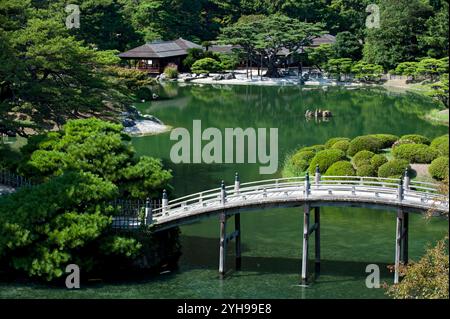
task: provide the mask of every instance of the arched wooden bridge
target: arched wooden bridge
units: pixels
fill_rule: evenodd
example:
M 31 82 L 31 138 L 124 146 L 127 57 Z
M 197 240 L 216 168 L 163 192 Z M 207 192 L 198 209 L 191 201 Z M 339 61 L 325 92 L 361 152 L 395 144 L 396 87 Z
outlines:
M 194 222 L 215 215 L 220 216 L 220 226 L 221 230 L 219 272 L 223 276 L 225 272 L 225 264 L 226 246 L 231 240 L 236 239 L 236 266 L 240 268 L 241 247 L 240 212 L 248 210 L 260 210 L 266 208 L 304 206 L 303 252 L 302 257 L 302 283 L 306 285 L 308 277 L 308 245 L 310 234 L 315 233 L 316 249 L 315 253 L 316 271 L 320 270 L 320 206 L 339 206 L 362 207 L 381 209 L 392 209 L 397 211 L 396 249 L 395 258 L 395 283 L 399 280 L 399 264 L 408 262 L 408 212 L 424 212 L 432 210 L 437 213 L 449 213 L 449 197 L 439 194 L 439 185 L 425 182 L 411 181 L 406 170 L 404 178 L 399 179 L 345 176 L 322 176 L 316 169 L 315 179 L 311 182 L 309 176 L 292 178 L 274 179 L 241 184 L 237 175 L 234 185 L 225 186 L 223 181 L 221 187 L 168 201 L 166 192 L 163 196 L 162 207 L 153 209 L 148 205 L 145 210 L 145 217 L 134 221 L 131 226 L 140 227 L 144 224 L 155 226 L 155 232 L 181 225 Z M 227 219 L 235 215 L 235 232 L 227 234 L 226 229 Z M 314 225 L 310 223 L 310 210 L 314 208 Z M 120 222 L 116 219 L 115 224 L 120 228 Z

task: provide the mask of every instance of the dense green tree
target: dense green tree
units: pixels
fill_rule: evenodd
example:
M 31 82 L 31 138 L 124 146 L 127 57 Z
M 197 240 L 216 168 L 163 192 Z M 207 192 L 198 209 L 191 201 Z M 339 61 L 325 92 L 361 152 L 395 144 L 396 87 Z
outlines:
M 92 118 L 91 119 L 70 121 L 63 127 L 61 131 L 48 133 L 44 136 L 37 136 L 30 139 L 29 143 L 23 150 L 25 159 L 19 169 L 26 176 L 40 182 L 45 181 L 70 171 L 93 173 L 117 185 L 122 197 L 144 198 L 147 196 L 159 198 L 171 177 L 171 173 L 163 168 L 159 160 L 148 157 L 134 158 L 135 154 L 127 136 L 123 134 L 121 125 L 111 123 Z
M 306 48 L 307 60 L 309 64 L 313 66 L 318 68 L 320 70 L 325 67 L 329 60 L 335 57 L 335 50 L 334 50 L 332 45 L 328 44 L 323 44 L 315 48 Z
M 351 72 L 353 66 L 353 62 L 351 59 L 347 58 L 343 58 L 339 59 L 330 59 L 327 64 L 325 68 L 326 71 L 331 75 L 337 77 L 338 81 L 341 81 L 343 77 L 347 77 Z
M 349 58 L 355 61 L 361 60 L 362 56 L 362 50 L 363 46 L 359 39 L 353 34 L 350 32 L 346 31 L 337 34 L 336 38 L 336 42 L 332 45 L 335 52 L 335 58 Z
M 356 79 L 367 82 L 380 81 L 383 74 L 383 67 L 379 65 L 370 64 L 363 61 L 360 61 L 353 66 L 351 70 L 354 74 Z
M 380 15 L 380 28 L 367 29 L 366 42 L 364 48 L 364 59 L 369 63 L 382 65 L 387 70 L 394 68 L 398 63 L 406 61 L 413 61 L 416 57 L 425 55 L 424 50 L 420 47 L 418 38 L 425 32 L 426 26 L 426 22 L 432 15 L 432 7 L 420 0 L 380 0 Z
M 449 3 L 446 1 L 438 1 L 441 2 L 441 7 L 439 11 L 433 16 L 428 19 L 426 23 L 427 30 L 418 38 L 420 46 L 427 50 L 427 55 L 431 57 L 439 58 L 444 57 L 449 55 Z

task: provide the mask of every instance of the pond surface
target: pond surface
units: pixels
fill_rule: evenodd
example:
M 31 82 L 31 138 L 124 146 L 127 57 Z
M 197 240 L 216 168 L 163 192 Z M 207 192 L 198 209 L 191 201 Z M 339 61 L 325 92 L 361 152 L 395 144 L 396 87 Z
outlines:
M 395 226 L 395 213 L 390 211 L 350 208 L 329 208 L 322 208 L 321 221 L 322 269 L 320 276 L 309 288 L 299 287 L 302 243 L 302 208 L 297 208 L 254 211 L 241 214 L 242 242 L 243 254 L 241 271 L 234 272 L 234 244 L 229 245 L 227 268 L 230 272 L 224 281 L 218 279 L 219 237 L 219 218 L 212 218 L 196 224 L 181 227 L 183 252 L 178 271 L 142 281 L 94 286 L 75 291 L 22 288 L 1 289 L 0 297 L 13 296 L 95 298 L 109 297 L 122 298 L 386 298 L 383 289 L 368 289 L 365 285 L 367 264 L 378 264 L 381 271 L 381 282 L 392 283 L 393 275 L 386 269 L 394 260 Z M 170 160 L 170 149 L 176 142 L 169 139 L 170 133 L 133 139 L 133 143 L 139 155 L 149 155 L 162 158 L 166 166 L 172 169 L 174 176 L 172 198 L 220 186 L 221 179 L 232 184 L 235 172 L 239 172 L 242 182 L 279 177 L 285 156 L 304 145 L 322 144 L 332 137 L 341 136 L 351 138 L 362 134 L 387 133 L 399 135 L 417 133 L 431 138 L 447 133 L 448 127 L 433 125 L 421 118 L 425 113 L 436 106 L 428 99 L 412 94 L 391 93 L 379 88 L 346 89 L 337 87 L 325 89 L 316 87 L 304 89 L 294 86 L 272 87 L 242 86 L 187 86 L 167 85 L 159 94 L 170 99 L 136 105 L 142 112 L 154 115 L 168 125 L 186 128 L 191 132 L 193 120 L 201 120 L 203 128 L 214 127 L 222 131 L 226 128 L 278 128 L 279 144 L 279 171 L 272 175 L 259 175 L 260 164 L 173 164 Z M 422 255 L 428 244 L 444 237 L 448 229 L 448 222 L 439 219 L 427 220 L 413 213 L 410 219 L 410 258 L 416 260 Z M 306 109 L 329 109 L 335 116 L 326 122 L 307 121 L 304 116 Z M 314 253 L 314 243 L 309 250 Z

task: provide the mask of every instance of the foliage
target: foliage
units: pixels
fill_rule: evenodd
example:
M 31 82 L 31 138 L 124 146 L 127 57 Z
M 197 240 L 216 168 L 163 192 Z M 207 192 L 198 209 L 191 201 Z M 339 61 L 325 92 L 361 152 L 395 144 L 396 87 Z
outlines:
M 418 45 L 418 39 L 426 30 L 426 23 L 433 13 L 432 7 L 424 1 L 418 0 L 380 0 L 378 4 L 380 8 L 380 28 L 367 29 L 366 34 L 365 45 L 363 51 L 365 61 L 369 63 L 382 65 L 385 70 L 392 69 L 401 62 L 408 61 L 414 61 L 415 57 L 425 56 L 425 50 Z
M 348 58 L 354 61 L 360 60 L 362 57 L 362 50 L 363 46 L 355 34 L 348 31 L 337 33 L 336 37 L 336 41 L 333 45 L 334 52 L 336 58 Z
M 327 64 L 325 68 L 326 72 L 333 76 L 337 77 L 338 81 L 342 81 L 342 76 L 348 76 L 351 72 L 353 66 L 353 62 L 351 59 L 347 58 L 341 58 L 337 59 L 330 59 Z
M 442 6 L 438 12 L 433 16 L 428 19 L 426 23 L 426 31 L 418 37 L 419 45 L 422 48 L 427 51 L 426 55 L 432 57 L 438 57 L 449 56 L 449 3 L 446 1 L 438 1 Z
M 415 78 L 414 77 L 417 73 L 418 62 L 402 62 L 397 65 L 395 69 L 395 74 L 407 76 L 411 77 Z
M 380 167 L 378 170 L 378 177 L 387 178 L 401 178 L 406 168 L 409 168 L 409 163 L 407 160 L 399 159 L 393 159 L 382 165 Z
M 171 79 L 175 79 L 178 78 L 179 72 L 178 73 L 178 68 L 175 66 L 167 65 L 164 70 L 164 74 L 165 74 L 167 78 Z
M 334 149 L 325 149 L 327 150 L 319 151 L 316 155 L 312 160 L 309 167 L 309 173 L 314 174 L 316 169 L 316 166 L 319 165 L 319 169 L 320 173 L 325 173 L 331 165 L 339 161 L 347 160 L 346 159 L 345 153 L 340 150 Z
M 305 50 L 307 55 L 307 59 L 310 65 L 317 67 L 320 70 L 325 67 L 329 60 L 335 57 L 335 52 L 332 45 L 330 44 L 323 44 L 319 46 L 314 48 L 308 48 Z
M 387 291 L 389 295 L 397 299 L 449 299 L 449 267 L 448 244 L 448 237 L 443 240 L 439 241 L 435 247 L 428 249 L 426 253 L 418 262 L 410 264 L 402 268 L 401 275 L 404 276 L 400 283 L 392 286 Z
M 448 156 L 449 154 L 449 134 L 447 134 L 436 138 L 432 141 L 430 146 L 433 148 L 438 150 L 441 156 Z
M 334 149 L 338 149 L 346 153 L 350 145 L 350 141 L 348 140 L 342 140 L 333 144 L 332 148 Z
M 430 145 L 431 141 L 426 137 L 422 135 L 414 134 L 408 134 L 410 135 L 405 135 L 400 138 L 399 141 L 402 144 L 410 143 L 415 144 L 423 144 Z
M 388 159 L 383 155 L 379 154 L 375 154 L 371 159 L 370 161 L 370 165 L 377 171 L 379 168 L 379 167 L 388 162 Z
M 206 74 L 218 72 L 222 70 L 220 63 L 218 61 L 211 58 L 206 58 L 198 60 L 192 65 L 191 70 L 192 72 L 198 74 Z
M 206 58 L 210 58 L 220 62 L 220 60 L 219 55 L 214 52 L 210 51 L 206 51 L 202 49 L 196 48 L 190 48 L 192 49 L 188 49 L 188 53 L 187 57 L 183 60 L 183 64 L 186 68 L 191 69 L 192 65 L 197 61 Z
M 303 147 L 303 148 L 299 150 L 302 151 L 312 151 L 316 153 L 320 151 L 322 151 L 326 149 L 326 146 L 324 145 L 313 145 L 308 147 Z
M 443 73 L 448 73 L 448 64 L 449 62 L 448 57 L 443 59 L 425 58 L 420 60 L 417 64 L 416 75 L 421 76 L 436 81 L 440 75 L 445 74 Z
M 361 81 L 370 82 L 376 82 L 381 80 L 381 76 L 383 75 L 383 67 L 379 65 L 373 64 L 368 63 L 363 61 L 360 61 L 354 65 L 351 70 L 355 75 L 355 78 Z
M 353 139 L 350 143 L 349 149 L 348 149 L 347 153 L 349 156 L 353 156 L 357 153 L 363 150 L 365 150 L 370 151 L 375 153 L 379 151 L 383 145 L 381 140 L 373 136 L 369 135 L 364 135 L 366 136 L 359 136 Z
M 425 144 L 405 144 L 397 146 L 393 150 L 393 154 L 395 158 L 407 160 L 411 163 L 430 163 L 439 156 L 438 151 Z
M 362 150 L 353 156 L 352 161 L 353 159 L 353 162 L 357 168 L 364 165 L 370 164 L 371 159 L 375 156 L 375 153 L 372 152 L 367 150 Z
M 371 136 L 375 137 L 376 138 L 380 141 L 382 149 L 389 148 L 393 146 L 395 142 L 399 141 L 399 137 L 395 135 L 389 134 L 372 134 Z
M 335 143 L 342 141 L 350 141 L 350 139 L 349 138 L 341 137 L 336 137 L 328 140 L 325 144 L 325 148 L 330 149 L 328 148 L 332 148 Z
M 428 169 L 431 176 L 436 179 L 441 181 L 444 180 L 448 179 L 449 175 L 449 157 L 447 156 L 442 156 L 433 160 L 430 165 Z
M 379 170 L 372 165 L 370 164 L 364 164 L 358 167 L 356 172 L 357 176 L 361 176 L 376 177 L 377 175 L 377 170 Z
M 58 132 L 52 132 L 42 136 L 32 138 L 23 150 L 25 160 L 19 169 L 22 174 L 37 181 L 47 181 L 52 177 L 61 175 L 65 172 L 72 171 L 80 171 L 93 173 L 118 186 L 122 197 L 144 198 L 147 196 L 158 197 L 171 178 L 171 173 L 163 168 L 160 161 L 149 157 L 134 158 L 135 153 L 128 141 L 128 137 L 123 134 L 121 125 L 111 123 L 92 118 L 91 119 L 70 121 Z
M 355 176 L 355 170 L 350 162 L 346 161 L 339 161 L 333 164 L 326 170 L 325 175 L 332 176 Z

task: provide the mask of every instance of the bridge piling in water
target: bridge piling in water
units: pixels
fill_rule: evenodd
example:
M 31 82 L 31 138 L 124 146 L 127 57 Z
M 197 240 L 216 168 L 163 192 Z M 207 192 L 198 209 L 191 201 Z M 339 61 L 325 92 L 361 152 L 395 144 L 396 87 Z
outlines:
M 310 205 L 305 203 L 304 207 L 304 211 L 303 236 L 302 258 L 301 279 L 301 285 L 307 285 L 308 283 L 308 264 L 309 242 L 309 235 L 310 213 Z
M 320 233 L 320 207 L 314 207 L 314 224 L 310 225 L 311 208 L 310 204 L 304 204 L 304 213 L 303 236 L 302 258 L 301 279 L 301 286 L 308 286 L 309 282 L 308 280 L 309 268 L 308 260 L 309 254 L 309 239 L 310 235 L 314 232 L 315 248 L 315 277 L 317 278 L 320 273 Z
M 400 269 L 400 264 L 406 265 L 408 262 L 408 249 L 409 217 L 408 213 L 403 210 L 400 207 L 397 211 L 396 236 L 395 257 L 395 265 L 394 282 L 395 284 L 399 283 Z
M 233 240 L 235 240 L 235 258 L 236 270 L 241 270 L 241 236 L 240 217 L 239 213 L 235 214 L 235 230 L 233 233 L 227 234 L 227 220 L 231 217 L 229 214 L 228 216 L 224 210 L 219 217 L 220 224 L 220 228 L 219 257 L 219 274 L 221 279 L 225 278 L 226 270 L 226 256 L 228 243 Z
M 320 207 L 315 207 L 314 212 L 315 218 L 314 216 L 315 228 L 315 272 L 316 278 L 320 273 L 320 254 L 321 256 L 320 249 L 321 251 L 320 242 Z
M 220 252 L 219 259 L 219 274 L 221 279 L 223 279 L 225 275 L 226 247 L 226 227 L 227 217 L 225 211 L 220 214 L 220 249 L 219 254 Z

